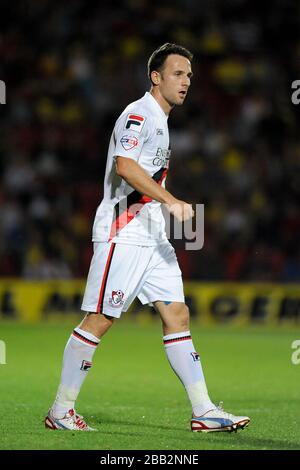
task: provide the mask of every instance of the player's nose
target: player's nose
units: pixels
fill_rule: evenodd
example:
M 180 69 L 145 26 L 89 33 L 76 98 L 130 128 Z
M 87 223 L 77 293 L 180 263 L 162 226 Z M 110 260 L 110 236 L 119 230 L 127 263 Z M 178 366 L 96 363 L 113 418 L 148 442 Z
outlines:
M 187 77 L 183 79 L 182 86 L 187 89 L 189 88 L 190 84 L 190 79 Z

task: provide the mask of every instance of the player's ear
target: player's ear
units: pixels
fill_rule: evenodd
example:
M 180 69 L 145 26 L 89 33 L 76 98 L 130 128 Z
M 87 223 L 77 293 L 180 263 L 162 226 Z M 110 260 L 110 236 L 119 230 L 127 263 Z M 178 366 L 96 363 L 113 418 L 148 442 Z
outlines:
M 160 81 L 160 73 L 156 71 L 152 71 L 151 74 L 151 80 L 154 85 L 159 85 Z

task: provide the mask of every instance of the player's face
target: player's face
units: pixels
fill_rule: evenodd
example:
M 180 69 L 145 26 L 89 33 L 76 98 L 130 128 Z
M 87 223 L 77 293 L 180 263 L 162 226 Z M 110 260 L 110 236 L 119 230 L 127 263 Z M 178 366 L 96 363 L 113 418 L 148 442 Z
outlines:
M 167 57 L 160 75 L 159 87 L 161 95 L 168 103 L 172 107 L 175 105 L 182 105 L 187 95 L 191 82 L 192 73 L 190 61 L 184 57 L 176 54 L 172 54 Z

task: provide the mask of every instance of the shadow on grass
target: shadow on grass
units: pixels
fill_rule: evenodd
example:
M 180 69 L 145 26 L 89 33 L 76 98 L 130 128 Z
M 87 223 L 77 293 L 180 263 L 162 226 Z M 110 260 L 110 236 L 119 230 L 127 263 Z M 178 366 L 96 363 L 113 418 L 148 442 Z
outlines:
M 126 421 L 119 418 L 115 419 L 110 416 L 105 416 L 104 418 L 103 414 L 101 420 L 97 421 L 97 425 L 106 424 L 110 424 L 139 427 L 144 429 L 147 428 L 153 428 L 157 430 L 158 429 L 164 431 L 174 431 L 183 432 L 186 430 L 181 426 L 173 426 L 152 424 L 148 422 L 147 421 L 146 419 L 142 421 Z
M 292 441 L 288 442 L 280 440 L 264 438 L 255 437 L 247 435 L 247 430 L 245 430 L 245 434 L 242 435 L 240 430 L 237 434 L 237 438 L 235 441 L 235 433 L 232 433 L 233 435 L 225 433 L 210 434 L 208 437 L 206 434 L 207 442 L 218 442 L 223 444 L 233 444 L 241 449 L 265 450 L 285 450 L 300 449 L 299 442 Z
M 190 443 L 206 444 L 210 443 L 215 445 L 217 443 L 222 444 L 222 450 L 227 445 L 231 450 L 233 446 L 240 449 L 267 450 L 293 450 L 300 449 L 300 443 L 295 441 L 285 441 L 278 439 L 272 439 L 256 437 L 248 434 L 249 429 L 241 430 L 236 433 L 193 433 L 186 427 L 166 425 L 149 424 L 146 420 L 142 422 L 121 420 L 106 416 L 96 423 L 99 430 L 102 425 L 130 426 L 143 429 L 142 434 L 140 431 L 134 432 L 130 432 L 115 430 L 114 432 L 108 431 L 103 431 L 107 434 L 135 437 L 141 437 L 141 434 L 148 435 L 153 434 L 153 438 L 161 437 L 163 439 L 167 438 L 170 440 L 181 438 L 183 445 L 185 441 Z M 176 437 L 162 433 L 161 436 L 157 433 L 161 431 L 163 432 L 168 431 L 172 432 L 176 431 Z

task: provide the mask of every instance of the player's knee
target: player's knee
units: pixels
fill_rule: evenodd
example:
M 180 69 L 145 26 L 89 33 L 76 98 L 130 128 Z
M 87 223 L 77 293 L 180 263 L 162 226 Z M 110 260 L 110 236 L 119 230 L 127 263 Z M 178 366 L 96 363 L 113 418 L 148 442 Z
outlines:
M 82 326 L 87 326 L 90 332 L 91 331 L 96 336 L 100 338 L 101 337 L 108 331 L 113 324 L 114 322 L 114 318 L 108 315 L 96 313 L 88 312 L 84 320 Z
M 102 326 L 103 327 L 108 330 L 113 324 L 115 319 L 114 317 L 104 314 L 97 314 L 96 318 L 97 320 L 98 325 Z
M 108 315 L 102 314 L 102 315 L 105 319 L 107 322 L 112 324 L 114 321 L 115 319 L 116 318 Z M 99 316 L 101 317 L 101 313 Z

